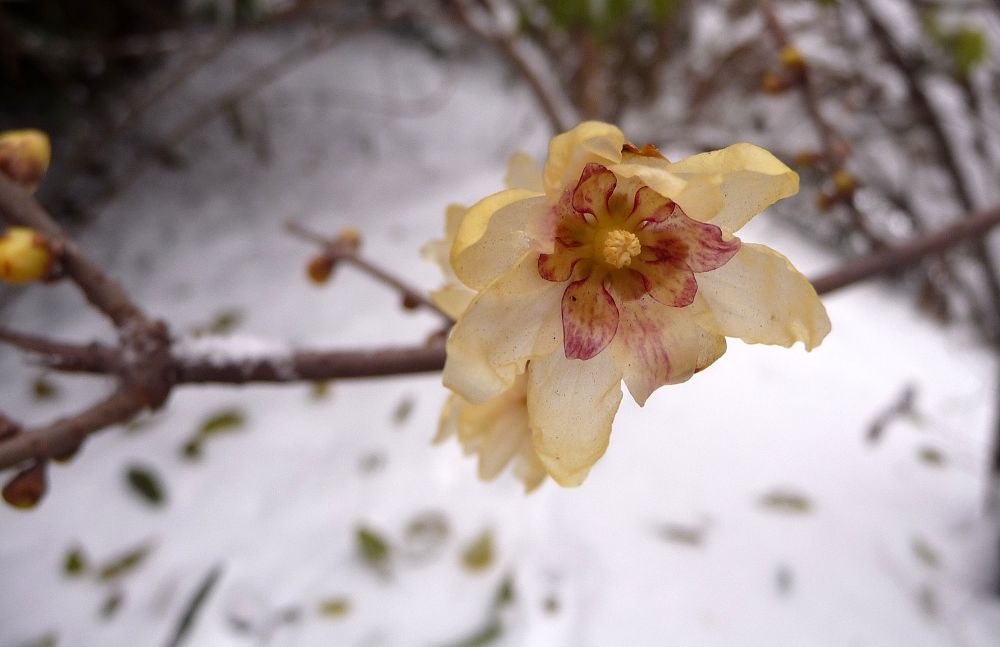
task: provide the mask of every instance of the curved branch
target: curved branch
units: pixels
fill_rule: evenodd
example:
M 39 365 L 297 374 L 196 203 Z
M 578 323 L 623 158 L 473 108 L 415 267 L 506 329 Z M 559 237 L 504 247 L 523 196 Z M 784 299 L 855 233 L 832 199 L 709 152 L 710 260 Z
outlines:
M 143 312 L 129 298 L 119 283 L 106 274 L 72 241 L 66 233 L 35 200 L 32 195 L 4 175 L 0 173 L 0 215 L 12 224 L 31 228 L 43 234 L 57 253 L 62 266 L 90 303 L 109 318 L 119 329 L 131 322 L 145 325 L 149 323 Z

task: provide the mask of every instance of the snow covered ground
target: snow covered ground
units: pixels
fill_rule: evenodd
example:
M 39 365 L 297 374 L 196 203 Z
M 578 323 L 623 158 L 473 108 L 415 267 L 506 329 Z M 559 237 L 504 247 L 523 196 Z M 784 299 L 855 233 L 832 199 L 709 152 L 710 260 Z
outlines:
M 430 446 L 444 394 L 437 375 L 333 384 L 325 397 L 306 386 L 181 389 L 163 412 L 136 429 L 112 429 L 93 437 L 72 465 L 52 467 L 50 494 L 37 512 L 0 508 L 0 645 L 17 647 L 48 636 L 63 646 L 166 645 L 197 590 L 216 566 L 220 571 L 184 644 L 201 646 L 280 645 L 602 647 L 608 645 L 912 646 L 994 646 L 1000 633 L 1000 601 L 986 594 L 996 554 L 995 522 L 982 514 L 995 366 L 964 330 L 931 324 L 885 285 L 874 283 L 827 297 L 834 333 L 813 353 L 731 343 L 727 357 L 689 383 L 659 390 L 644 409 L 623 402 L 609 452 L 580 489 L 562 490 L 548 482 L 530 497 L 510 475 L 485 485 L 456 445 Z M 153 169 L 81 238 L 144 305 L 186 332 L 229 314 L 248 348 L 271 339 L 296 344 L 348 345 L 422 340 L 435 326 L 431 316 L 400 312 L 395 296 L 346 267 L 323 289 L 306 284 L 302 268 L 311 249 L 281 231 L 291 216 L 328 232 L 350 225 L 362 229 L 366 252 L 430 289 L 438 283 L 437 270 L 419 260 L 418 247 L 440 233 L 446 203 L 473 201 L 500 186 L 506 157 L 518 148 L 542 155 L 547 135 L 530 99 L 493 67 L 477 64 L 448 67 L 400 44 L 372 37 L 332 50 L 246 106 L 247 122 L 266 125 L 268 162 L 263 166 L 252 145 L 234 145 L 223 123 L 214 124 L 181 148 L 189 164 L 182 170 Z M 6 348 L 0 356 L 2 407 L 32 421 L 46 420 L 101 392 L 105 385 L 86 378 L 47 376 L 58 393 L 42 400 L 32 395 L 33 370 Z M 109 333 L 69 286 L 31 289 L 9 312 L 11 325 L 80 341 Z M 808 274 L 832 267 L 836 259 L 800 240 L 764 215 L 742 237 L 779 248 Z M 164 109 L 151 129 L 190 109 L 190 99 L 246 69 L 245 56 L 264 56 L 271 45 L 260 43 L 234 54 Z M 181 449 L 204 421 L 222 411 L 246 424 L 206 441 L 199 460 L 186 459 Z M 910 384 L 916 389 L 915 414 L 891 421 L 878 444 L 865 441 L 870 424 Z M 125 471 L 139 465 L 161 478 L 167 502 L 152 507 L 126 486 Z M 136 568 L 102 581 L 96 570 L 141 545 L 150 551 Z M 78 547 L 90 566 L 76 578 L 63 573 L 66 554 Z M 359 526 L 390 544 L 385 559 L 370 539 L 367 560 L 358 546 Z M 466 549 L 487 531 L 494 547 L 463 566 Z

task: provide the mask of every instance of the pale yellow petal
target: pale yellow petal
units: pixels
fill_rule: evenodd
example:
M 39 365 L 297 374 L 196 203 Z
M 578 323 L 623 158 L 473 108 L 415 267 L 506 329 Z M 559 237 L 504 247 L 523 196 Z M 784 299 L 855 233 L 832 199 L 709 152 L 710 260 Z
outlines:
M 455 282 L 437 290 L 431 291 L 430 295 L 432 302 L 453 320 L 457 319 L 465 310 L 475 296 L 475 292 L 456 281 Z
M 451 394 L 444 404 L 440 418 L 437 433 L 432 442 L 435 444 L 440 444 L 458 432 L 458 423 L 461 406 L 464 401 L 457 394 Z
M 547 475 L 546 469 L 534 449 L 530 434 L 523 442 L 519 451 L 513 470 L 514 475 L 524 484 L 526 493 L 531 493 L 544 481 Z
M 621 151 L 625 141 L 623 133 L 615 126 L 600 122 L 588 121 L 580 124 L 571 130 L 556 136 L 550 142 L 547 161 L 544 168 L 544 185 L 547 193 L 551 196 L 560 196 L 565 189 L 575 186 L 586 164 L 593 162 L 606 166 L 620 162 L 622 156 Z
M 544 198 L 535 193 L 521 189 L 510 189 L 489 196 L 469 209 L 459 227 L 450 255 L 452 268 L 463 283 L 473 289 L 480 290 L 504 273 L 509 271 L 515 262 L 531 248 L 532 240 L 528 232 L 531 220 L 541 220 L 540 212 L 544 209 Z
M 537 273 L 537 254 L 531 253 L 521 259 L 511 272 L 499 278 L 478 294 L 452 329 L 447 345 L 447 358 L 443 375 L 444 384 L 473 403 L 484 403 L 510 387 L 528 360 L 562 347 L 562 328 L 560 314 L 560 300 L 566 285 L 543 280 Z
M 545 193 L 542 172 L 542 168 L 534 158 L 526 153 L 520 151 L 513 154 L 508 164 L 503 184 L 510 189 L 523 189 L 538 193 Z
M 720 150 L 699 154 L 676 163 L 665 165 L 663 170 L 672 176 L 687 181 L 687 186 L 680 193 L 668 196 L 680 205 L 687 215 L 696 219 L 714 224 L 730 232 L 735 232 L 756 215 L 775 202 L 799 192 L 799 176 L 766 150 L 751 144 L 739 143 Z
M 726 351 L 725 337 L 704 329 L 695 319 L 700 307 L 697 303 L 681 308 L 666 306 L 647 296 L 640 299 L 622 303 L 621 316 L 618 332 L 611 346 L 612 353 L 633 398 L 640 406 L 644 405 L 650 394 L 661 386 L 686 381 L 695 373 L 708 367 Z
M 445 238 L 430 241 L 421 248 L 421 255 L 424 259 L 437 265 L 441 270 L 444 281 L 442 288 L 431 292 L 431 300 L 452 319 L 456 319 L 464 310 L 475 295 L 475 292 L 461 283 L 452 269 L 450 262 L 450 252 L 461 221 L 468 210 L 464 205 L 452 204 L 446 208 L 445 227 Z
M 525 438 L 530 436 L 526 406 L 523 401 L 513 401 L 503 394 L 497 398 L 481 405 L 466 404 L 463 408 L 459 420 L 459 437 L 467 453 L 477 453 L 479 458 L 478 469 L 479 478 L 487 481 L 495 479 L 517 454 Z
M 739 252 L 724 266 L 710 272 L 698 274 L 698 298 L 706 306 L 697 319 L 702 326 L 719 334 L 731 337 L 738 337 L 748 343 L 764 343 L 789 347 L 801 340 L 808 351 L 818 346 L 830 331 L 831 325 L 825 309 L 811 283 L 781 254 L 763 245 L 743 243 Z
M 668 171 L 669 162 L 663 159 L 634 156 L 629 156 L 627 162 L 610 166 L 610 170 L 621 180 L 631 180 L 635 187 L 646 185 L 664 197 L 673 200 L 684 192 L 688 185 L 688 181 Z
M 609 352 L 603 352 L 588 360 L 567 359 L 562 352 L 558 351 L 531 362 L 528 367 L 528 410 L 532 428 L 534 448 L 550 475 L 562 486 L 576 486 L 582 483 L 591 468 L 604 453 L 608 445 L 613 420 L 622 397 L 620 385 L 622 375 Z

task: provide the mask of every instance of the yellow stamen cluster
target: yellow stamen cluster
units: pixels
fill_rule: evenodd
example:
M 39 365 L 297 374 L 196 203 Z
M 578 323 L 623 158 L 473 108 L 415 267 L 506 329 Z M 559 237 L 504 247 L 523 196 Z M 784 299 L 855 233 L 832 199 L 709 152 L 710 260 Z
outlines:
M 639 254 L 641 250 L 640 241 L 634 233 L 619 229 L 609 231 L 604 237 L 601 252 L 604 261 L 608 264 L 619 269 L 630 265 L 633 258 Z

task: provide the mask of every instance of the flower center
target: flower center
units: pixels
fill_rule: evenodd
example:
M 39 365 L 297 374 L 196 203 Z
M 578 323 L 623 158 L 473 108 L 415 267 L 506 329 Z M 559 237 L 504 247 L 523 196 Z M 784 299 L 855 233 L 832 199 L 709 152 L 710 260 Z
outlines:
M 641 250 L 640 241 L 634 233 L 619 228 L 606 232 L 600 247 L 603 259 L 607 264 L 619 269 L 630 265 L 633 258 L 639 254 Z

